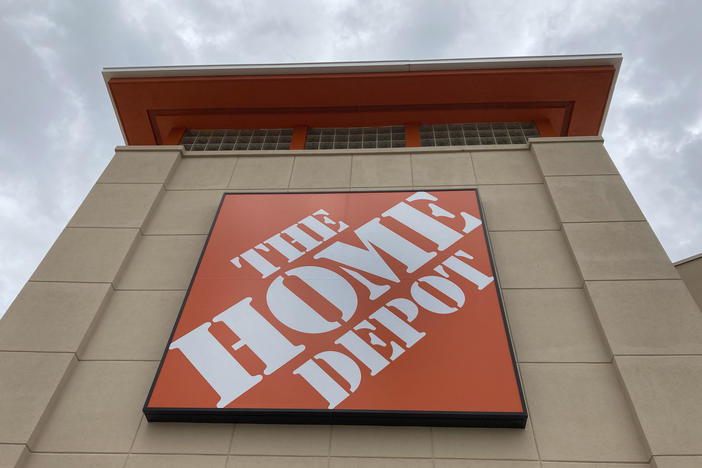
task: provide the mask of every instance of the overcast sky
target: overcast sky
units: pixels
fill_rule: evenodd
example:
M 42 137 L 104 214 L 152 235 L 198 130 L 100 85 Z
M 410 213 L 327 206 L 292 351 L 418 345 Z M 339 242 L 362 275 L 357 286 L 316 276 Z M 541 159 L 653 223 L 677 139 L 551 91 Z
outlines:
M 21 1 L 0 0 L 0 91 L 0 317 L 19 292 L 113 155 L 113 148 L 123 142 L 100 72 L 105 67 L 484 57 L 622 52 L 624 60 L 605 128 L 605 145 L 673 262 L 702 251 L 702 62 L 700 58 L 702 1 L 686 1 L 466 1 L 261 1 Z

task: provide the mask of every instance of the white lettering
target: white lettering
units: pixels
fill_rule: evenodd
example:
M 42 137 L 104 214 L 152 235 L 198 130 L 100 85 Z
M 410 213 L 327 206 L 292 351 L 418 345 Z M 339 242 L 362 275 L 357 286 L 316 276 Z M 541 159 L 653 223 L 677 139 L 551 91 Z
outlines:
M 292 374 L 299 375 L 305 379 L 329 404 L 328 408 L 332 409 L 349 396 L 349 392 L 345 390 L 316 363 L 310 359 L 295 370 Z M 360 384 L 361 380 L 361 374 L 360 369 L 356 363 L 349 357 L 339 352 L 333 351 L 325 351 L 315 355 L 315 358 L 324 361 L 343 377 L 350 386 L 350 393 L 354 392 Z
M 439 251 L 443 251 L 460 239 L 462 235 L 440 222 L 405 203 L 401 202 L 388 210 L 381 215 L 384 217 L 391 217 L 396 220 L 405 225 L 419 234 L 435 243 Z
M 458 250 L 454 255 L 446 259 L 442 264 L 443 265 L 475 284 L 480 291 L 495 280 L 492 276 L 487 276 L 466 263 L 457 258 L 458 256 L 470 259 L 474 258 L 462 250 Z M 448 276 L 440 265 L 434 269 L 444 276 Z
M 337 322 L 329 321 L 316 311 L 284 285 L 282 276 L 278 276 L 269 286 L 266 297 L 269 308 L 275 317 L 287 326 L 295 330 L 306 333 L 323 333 L 335 329 L 341 325 Z M 286 272 L 286 276 L 294 276 L 299 278 L 341 311 L 343 321 L 348 321 L 356 311 L 358 300 L 354 289 L 348 281 L 338 274 L 325 268 L 313 266 L 304 266 L 292 269 Z
M 404 341 L 407 348 L 411 347 L 424 337 L 427 333 L 423 332 L 419 332 L 385 307 L 381 307 L 369 317 L 377 321 L 399 338 Z
M 280 236 L 280 234 L 276 234 L 267 240 L 265 242 L 287 258 L 289 263 L 295 260 L 304 254 L 305 252 L 299 250 Z
M 456 284 L 449 280 L 439 276 L 425 276 L 414 282 L 410 289 L 412 297 L 420 306 L 432 312 L 439 314 L 450 314 L 456 312 L 465 302 L 465 296 L 462 290 Z M 421 281 L 428 284 L 456 302 L 457 307 L 452 307 L 446 304 L 431 294 L 420 286 Z
M 262 278 L 266 278 L 279 269 L 279 267 L 277 267 L 272 264 L 253 249 L 250 249 L 240 255 L 246 262 L 257 270 L 262 276 Z M 241 264 L 238 257 L 230 260 L 237 268 L 241 268 Z
M 169 349 L 179 349 L 220 397 L 217 407 L 221 408 L 226 406 L 262 380 L 262 375 L 250 375 L 219 342 L 209 332 L 210 322 L 206 322 L 170 344 Z
M 224 322 L 241 340 L 233 346 L 236 350 L 245 344 L 267 365 L 263 373 L 268 376 L 306 349 L 304 345 L 295 346 L 260 314 L 251 304 L 252 297 L 244 299 L 220 314 L 213 318 L 213 322 Z
M 388 365 L 389 361 L 387 360 L 370 345 L 361 339 L 354 331 L 350 330 L 335 341 L 336 344 L 341 344 L 365 365 L 370 369 L 371 375 L 375 375 Z M 356 328 L 363 328 L 374 327 L 364 320 Z M 364 327 L 365 324 L 369 325 Z

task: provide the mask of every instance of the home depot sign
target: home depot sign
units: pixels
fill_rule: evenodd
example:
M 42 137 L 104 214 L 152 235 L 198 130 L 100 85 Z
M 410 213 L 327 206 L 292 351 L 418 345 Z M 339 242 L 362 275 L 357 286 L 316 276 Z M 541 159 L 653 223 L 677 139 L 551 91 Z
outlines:
M 144 410 L 148 420 L 203 420 L 478 425 L 524 427 L 526 414 L 496 285 L 476 190 L 451 190 L 423 192 L 225 194 Z

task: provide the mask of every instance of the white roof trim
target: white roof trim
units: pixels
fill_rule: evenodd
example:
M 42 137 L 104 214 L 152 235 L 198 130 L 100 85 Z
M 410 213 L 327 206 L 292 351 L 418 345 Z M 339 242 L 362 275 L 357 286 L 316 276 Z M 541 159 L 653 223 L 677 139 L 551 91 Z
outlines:
M 537 56 L 527 57 L 506 57 L 462 59 L 404 60 L 379 61 L 337 62 L 261 64 L 186 66 L 140 67 L 105 67 L 102 72 L 105 81 L 114 78 L 164 77 L 199 76 L 310 74 L 421 71 L 486 69 L 591 66 L 611 65 L 618 69 L 622 60 L 622 54 L 593 54 L 588 55 Z
M 673 265 L 677 267 L 677 266 L 690 262 L 700 259 L 702 259 L 702 252 L 698 254 L 694 255 L 680 260 L 676 262 L 673 262 Z

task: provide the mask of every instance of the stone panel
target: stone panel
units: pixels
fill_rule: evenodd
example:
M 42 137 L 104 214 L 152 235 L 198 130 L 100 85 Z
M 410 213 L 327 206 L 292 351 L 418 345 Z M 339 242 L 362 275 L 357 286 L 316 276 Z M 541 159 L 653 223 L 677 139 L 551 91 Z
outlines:
M 97 362 L 83 361 L 77 364 L 64 387 L 36 440 L 30 447 L 31 451 L 48 452 L 58 452 L 123 453 L 129 451 L 142 416 L 141 411 L 156 369 L 156 362 L 119 362 L 101 361 Z
M 238 424 L 235 429 L 231 450 L 231 454 L 251 455 L 255 454 L 266 455 L 325 456 L 329 454 L 329 446 L 331 427 L 323 425 L 308 425 Z
M 538 455 L 531 425 L 528 421 L 525 429 L 485 428 L 432 427 L 432 437 L 433 453 L 436 458 L 463 458 L 486 459 L 507 459 L 538 460 Z
M 25 468 L 23 460 L 27 459 L 28 453 L 24 444 L 0 444 L 0 468 Z
M 489 185 L 480 187 L 479 192 L 488 227 L 491 231 L 506 230 L 559 230 L 560 226 L 549 197 L 543 185 L 529 184 L 531 185 Z
M 493 151 L 471 152 L 476 174 L 478 184 L 509 184 L 542 183 L 543 179 L 533 155 L 528 151 L 506 151 Z
M 471 155 L 467 152 L 427 153 L 415 153 L 411 155 L 412 173 L 412 181 L 415 186 L 420 187 L 447 186 L 457 186 L 474 185 L 476 182 L 471 160 Z
M 234 425 L 228 424 L 182 423 L 168 423 L 164 422 L 150 423 L 143 417 L 131 450 L 134 453 L 211 454 L 227 454 L 229 450 Z
M 97 183 L 154 183 L 161 184 L 166 182 L 180 157 L 180 150 L 166 151 L 122 151 L 118 150 L 99 179 Z
M 186 191 L 166 191 L 145 227 L 144 233 L 148 235 L 179 234 L 208 234 L 224 192 L 217 190 L 188 190 Z
M 21 444 L 4 444 L 0 443 L 0 468 L 24 468 L 24 461 L 28 457 L 28 452 L 25 445 Z
M 67 352 L 77 351 L 112 290 L 109 284 L 28 282 L 10 307 L 2 320 L 0 328 L 0 350 Z
M 546 182 L 561 220 L 567 222 L 616 221 L 641 221 L 645 218 L 621 177 L 617 175 L 605 175 L 603 176 L 587 176 L 547 177 Z
M 29 458 L 26 465 L 21 468 L 123 468 L 127 458 L 127 454 L 70 454 L 48 453 L 33 453 Z
M 85 360 L 160 360 L 183 301 L 184 291 L 115 291 L 84 350 L 78 355 Z
M 181 159 L 171 179 L 168 181 L 167 188 L 173 190 L 202 189 L 223 189 L 227 187 L 230 181 L 235 164 L 237 158 L 229 157 L 209 157 L 194 156 Z
M 558 461 L 647 462 L 649 455 L 641 438 L 627 400 L 620 386 L 615 370 L 611 364 L 522 364 L 520 367 L 537 444 L 542 460 Z
M 701 311 L 702 311 L 702 256 L 685 261 L 684 263 L 676 263 L 675 267 L 681 277 L 685 283 Z
M 383 457 L 432 457 L 431 442 L 431 429 L 427 427 L 351 426 L 332 426 L 331 456 L 340 456 Z
M 702 317 L 683 282 L 678 280 L 649 280 L 647 281 L 597 281 L 587 282 L 587 289 L 601 322 L 610 346 L 615 354 L 702 354 Z
M 227 461 L 227 456 L 205 455 L 145 455 L 131 454 L 128 458 L 125 468 L 225 468 Z
M 505 289 L 503 293 L 512 336 L 519 362 L 609 362 L 611 358 L 583 290 L 579 289 L 521 289 L 509 290 Z
M 433 468 L 432 460 L 428 459 L 414 459 L 392 458 L 331 458 L 329 461 L 329 468 L 374 468 Z
M 288 457 L 266 456 L 229 456 L 227 464 L 227 468 L 326 468 L 329 466 L 327 457 Z
M 700 404 L 700 389 L 702 389 L 702 356 L 617 356 L 615 359 L 649 444 L 654 455 L 699 455 L 702 451 L 702 404 Z
M 123 276 L 118 283 L 118 289 L 147 290 L 184 290 L 188 287 L 204 245 L 207 236 L 201 235 L 194 235 L 188 236 L 175 235 L 171 236 L 142 236 L 137 245 L 134 254 L 126 268 Z
M 232 189 L 276 189 L 287 188 L 290 180 L 294 160 L 294 156 L 254 156 L 250 157 L 240 157 L 235 168 L 229 187 Z
M 680 278 L 647 222 L 620 222 L 618 223 L 574 223 L 564 224 L 564 228 L 582 274 L 585 280 L 650 279 Z
M 597 175 L 618 174 L 615 166 L 601 142 L 597 141 L 589 142 L 571 142 L 565 141 L 561 143 L 545 143 L 533 142 L 531 147 L 541 168 L 542 173 L 546 176 L 569 175 Z
M 437 459 L 434 463 L 434 468 L 540 468 L 541 466 L 538 461 L 533 461 L 521 460 L 517 461 L 495 460 L 451 460 Z
M 702 456 L 655 456 L 651 465 L 652 468 L 699 468 L 702 464 Z
M 33 435 L 46 407 L 52 400 L 73 360 L 73 354 L 65 353 L 0 352 L 0 415 L 0 443 L 21 444 L 27 443 Z
M 600 463 L 554 462 L 544 462 L 541 468 L 652 468 L 648 463 Z
M 505 231 L 503 232 L 492 232 L 490 236 L 500 281 L 500 285 L 504 288 L 581 288 L 582 282 L 562 234 L 560 231 Z
M 296 156 L 294 162 L 293 171 L 290 184 L 290 188 L 304 189 L 307 188 L 348 188 L 350 184 L 351 168 L 351 156 L 345 155 L 323 155 L 317 156 L 311 155 L 309 156 Z
M 374 155 L 354 155 L 352 159 L 351 187 L 407 187 L 412 185 L 412 171 L 410 158 L 410 154 L 378 154 Z
M 108 283 L 114 281 L 119 273 L 125 258 L 130 251 L 138 233 L 138 229 L 70 228 L 66 228 L 56 241 L 33 274 L 30 280 L 37 281 L 95 282 Z
M 96 184 L 81 205 L 68 224 L 69 227 L 113 227 L 117 228 L 132 227 L 137 228 L 141 227 L 153 206 L 162 189 L 162 185 L 158 184 Z

